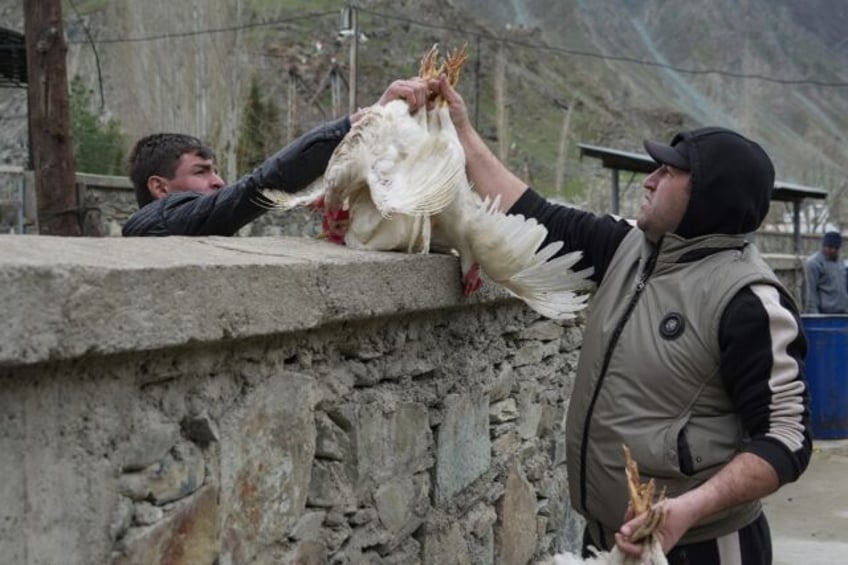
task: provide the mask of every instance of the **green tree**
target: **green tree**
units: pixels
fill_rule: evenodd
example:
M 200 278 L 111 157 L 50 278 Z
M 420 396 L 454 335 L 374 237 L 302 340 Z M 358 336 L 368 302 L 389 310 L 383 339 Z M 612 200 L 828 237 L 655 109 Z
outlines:
M 103 120 L 92 110 L 93 106 L 90 93 L 79 76 L 75 76 L 70 83 L 69 101 L 71 117 L 71 132 L 77 171 L 87 173 L 114 175 L 124 174 L 123 160 L 126 150 L 125 141 L 120 132 L 119 122 L 114 119 Z
M 251 80 L 241 122 L 236 151 L 238 175 L 245 174 L 261 163 L 269 155 L 278 149 L 280 142 L 280 133 L 281 128 L 279 111 L 271 102 L 264 99 L 258 79 L 255 75 Z

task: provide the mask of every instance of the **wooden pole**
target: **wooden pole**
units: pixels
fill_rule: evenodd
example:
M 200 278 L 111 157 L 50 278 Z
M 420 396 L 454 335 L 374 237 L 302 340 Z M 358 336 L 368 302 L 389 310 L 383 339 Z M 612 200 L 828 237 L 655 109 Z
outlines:
M 358 33 L 359 35 L 357 11 L 355 7 L 350 6 L 350 24 L 351 38 L 349 88 L 349 113 L 354 113 L 357 109 L 357 70 L 358 48 Z
M 287 129 L 286 144 L 291 143 L 294 138 L 296 110 L 296 94 L 297 96 L 296 83 L 298 71 L 295 66 L 291 65 L 289 69 L 288 74 L 288 95 L 287 118 Z
M 555 174 L 555 194 L 564 198 L 564 181 L 567 158 L 568 137 L 570 129 L 570 124 L 574 107 L 577 103 L 573 101 L 569 105 L 565 116 L 563 120 L 557 158 Z
M 480 88 L 481 54 L 481 38 L 478 34 L 476 41 L 476 51 L 474 67 L 474 125 L 475 129 L 479 129 L 480 107 Z
M 498 156 L 505 164 L 508 156 L 509 141 L 506 100 L 506 56 L 503 44 L 499 44 L 496 58 L 495 81 L 494 85 L 495 95 L 496 117 L 496 130 L 498 138 Z
M 331 71 L 331 88 L 332 110 L 332 115 L 333 119 L 338 118 L 341 114 L 342 110 L 341 109 L 342 105 L 341 98 L 341 78 L 338 66 L 334 61 Z
M 75 184 L 75 163 L 70 135 L 70 115 L 66 63 L 67 45 L 65 41 L 62 21 L 61 0 L 24 0 L 25 38 L 27 53 L 29 125 L 37 206 L 38 230 L 41 235 L 82 236 L 80 206 Z

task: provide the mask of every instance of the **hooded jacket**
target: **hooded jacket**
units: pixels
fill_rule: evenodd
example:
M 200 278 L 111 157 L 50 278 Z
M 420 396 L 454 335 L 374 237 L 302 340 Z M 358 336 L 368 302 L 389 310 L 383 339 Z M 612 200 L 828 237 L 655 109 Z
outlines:
M 607 550 L 614 542 L 610 535 L 621 526 L 627 502 L 621 443 L 628 442 L 645 477 L 654 477 L 675 496 L 704 483 L 740 451 L 754 452 L 774 466 L 781 484 L 796 479 L 808 464 L 811 448 L 808 401 L 802 366 L 806 348 L 796 305 L 743 235 L 757 228 L 767 212 L 775 173 L 762 148 L 733 132 L 715 127 L 677 135 L 671 147 L 691 173 L 691 196 L 679 229 L 655 244 L 627 222 L 548 203 L 529 188 L 509 211 L 536 218 L 549 229 L 548 241 L 563 240 L 565 251 L 583 250 L 585 266 L 593 266 L 598 289 L 590 307 L 566 429 L 568 475 L 572 505 L 586 517 L 593 543 Z M 741 505 L 692 528 L 679 543 L 687 543 L 730 533 L 755 519 L 761 510 L 756 503 Z
M 158 236 L 181 235 L 186 236 L 233 235 L 242 227 L 272 208 L 272 203 L 261 194 L 261 189 L 277 189 L 292 193 L 299 191 L 323 174 L 332 153 L 350 128 L 350 121 L 347 116 L 338 120 L 321 125 L 306 133 L 266 160 L 250 173 L 241 178 L 237 182 L 211 194 L 200 194 L 192 192 L 177 192 L 153 201 L 134 213 L 123 227 L 122 232 L 123 236 Z

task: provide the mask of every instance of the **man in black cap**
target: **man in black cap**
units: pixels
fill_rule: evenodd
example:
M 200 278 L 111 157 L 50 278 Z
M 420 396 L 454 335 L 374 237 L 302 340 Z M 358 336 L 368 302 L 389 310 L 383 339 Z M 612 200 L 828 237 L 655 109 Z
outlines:
M 805 267 L 806 275 L 806 312 L 820 314 L 848 314 L 848 286 L 846 286 L 846 271 L 839 258 L 839 252 L 842 242 L 841 234 L 836 231 L 827 231 L 823 237 L 821 250 L 807 259 Z
M 589 310 L 577 373 L 566 422 L 566 454 L 571 504 L 587 519 L 583 545 L 609 550 L 615 544 L 626 554 L 638 556 L 643 548 L 629 538 L 642 518 L 625 521 L 628 498 L 621 445 L 628 445 L 645 480 L 653 478 L 668 497 L 663 504 L 664 522 L 656 534 L 671 563 L 731 563 L 747 565 L 771 563 L 771 541 L 759 500 L 783 484 L 797 479 L 807 466 L 811 452 L 807 387 L 803 372 L 806 344 L 796 304 L 744 235 L 757 229 L 768 210 L 774 179 L 773 165 L 761 146 L 735 132 L 715 127 L 679 133 L 669 145 L 648 141 L 644 146 L 659 167 L 644 180 L 645 193 L 636 224 L 550 203 L 511 172 L 493 155 L 471 124 L 462 98 L 442 79 L 435 88 L 446 98 L 466 159 L 471 184 L 483 195 L 500 196 L 503 210 L 538 219 L 549 231 L 546 242 L 563 240 L 563 253 L 581 249 L 584 258 L 574 269 L 591 266 L 597 288 Z

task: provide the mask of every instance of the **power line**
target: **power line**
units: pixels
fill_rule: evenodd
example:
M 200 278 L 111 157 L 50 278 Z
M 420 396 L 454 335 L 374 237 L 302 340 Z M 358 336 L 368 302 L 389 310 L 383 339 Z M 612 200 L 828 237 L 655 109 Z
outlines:
M 73 0 L 68 0 L 84 31 L 88 41 L 91 45 L 94 54 L 99 85 L 100 103 L 100 109 L 103 110 L 105 106 L 105 101 L 100 60 L 98 52 L 89 29 L 79 12 Z
M 262 22 L 254 22 L 245 24 L 200 30 L 146 36 L 125 38 L 108 38 L 97 40 L 96 43 L 105 44 L 133 43 L 140 42 L 156 41 L 166 39 L 187 37 L 230 32 L 259 27 L 263 27 L 276 25 L 311 19 L 315 19 L 331 15 L 335 15 L 337 11 L 326 11 L 324 12 L 312 13 L 286 18 Z M 67 42 L 73 44 L 86 43 L 86 41 L 80 40 L 75 40 Z
M 747 78 L 785 85 L 811 85 L 825 87 L 843 88 L 848 87 L 848 82 L 830 81 L 824 81 L 813 79 L 787 79 L 759 74 L 743 73 L 718 69 L 691 69 L 668 64 L 625 56 L 612 55 L 533 43 L 509 38 L 503 38 L 487 33 L 469 31 L 465 28 L 422 22 L 406 17 L 386 14 L 358 7 L 358 10 L 376 17 L 403 22 L 415 26 L 454 32 L 525 48 L 541 51 L 607 60 L 660 68 L 686 74 L 701 75 L 713 74 L 735 78 Z
M 425 22 L 402 16 L 393 15 L 358 7 L 358 11 L 379 18 L 402 22 L 419 27 L 449 31 L 480 39 L 486 39 L 522 48 L 624 63 L 659 68 L 690 75 L 718 75 L 732 78 L 751 79 L 785 85 L 807 85 L 823 87 L 842 88 L 848 87 L 848 81 L 828 81 L 800 78 L 784 78 L 754 73 L 746 73 L 717 69 L 695 69 L 621 55 L 616 55 L 565 48 L 501 37 L 488 33 L 470 31 L 466 28 Z M 336 11 L 311 12 L 302 15 L 262 22 L 255 22 L 218 28 L 127 38 L 110 38 L 100 39 L 95 43 L 108 44 L 143 42 L 229 32 L 258 27 L 264 27 L 335 15 Z M 69 44 L 87 43 L 82 40 L 71 40 Z

